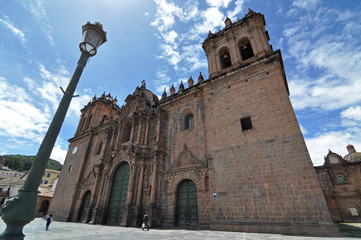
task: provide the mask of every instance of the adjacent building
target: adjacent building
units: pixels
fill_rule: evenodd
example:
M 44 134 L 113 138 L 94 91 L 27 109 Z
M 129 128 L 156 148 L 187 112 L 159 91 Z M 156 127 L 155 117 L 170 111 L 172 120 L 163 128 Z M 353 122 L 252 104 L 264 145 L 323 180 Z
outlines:
M 61 171 L 54 170 L 50 169 L 45 169 L 45 170 L 42 177 L 41 184 L 48 184 L 52 185 L 59 176 L 61 172 Z M 21 178 L 24 180 L 26 180 L 28 173 L 27 173 Z
M 73 221 L 120 226 L 141 226 L 143 213 L 148 213 L 151 227 L 203 229 L 335 236 L 339 233 L 332 220 L 289 98 L 289 91 L 280 50 L 272 51 L 263 15 L 249 10 L 246 16 L 234 23 L 227 17 L 224 29 L 216 33 L 209 33 L 202 45 L 208 60 L 209 78 L 205 80 L 201 73 L 196 81 L 190 76 L 187 88 L 182 81 L 177 91 L 172 85 L 169 96 L 165 91 L 160 99 L 147 88 L 144 81 L 125 100 L 125 106 L 117 106 L 117 99 L 105 94 L 98 98 L 94 97 L 81 111 L 81 118 L 74 137 L 69 140 L 69 148 L 49 211 L 60 221 Z
M 9 198 L 17 196 L 19 189 L 23 186 L 24 182 L 20 177 L 15 177 L 11 176 L 13 177 L 8 177 L 0 180 L 0 205 L 1 205 Z
M 346 147 L 349 153 L 343 157 L 338 154 L 333 152 L 330 150 L 326 157 L 323 165 L 315 167 L 322 189 L 324 193 L 331 217 L 334 222 L 361 222 L 361 152 L 356 152 L 355 147 L 349 143 Z
M 6 159 L 5 160 L 4 158 L 0 160 L 0 180 L 9 178 L 13 177 L 17 177 L 19 178 L 26 174 L 25 172 L 21 172 L 12 170 L 8 167 L 6 166 L 4 166 Z

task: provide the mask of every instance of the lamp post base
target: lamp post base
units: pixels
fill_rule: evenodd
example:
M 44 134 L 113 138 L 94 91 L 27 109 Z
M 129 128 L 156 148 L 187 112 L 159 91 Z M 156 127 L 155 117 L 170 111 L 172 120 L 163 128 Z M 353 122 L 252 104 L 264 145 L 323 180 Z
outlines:
M 21 223 L 18 221 L 14 222 L 6 222 L 6 226 L 7 224 L 5 231 L 0 235 L 0 239 L 10 239 L 23 240 L 25 235 L 22 233 L 23 227 L 29 222 L 25 222 Z
M 25 235 L 24 235 L 22 231 L 24 226 L 30 222 L 35 219 L 37 196 L 38 190 L 30 190 L 20 189 L 18 193 L 17 197 L 12 198 L 8 199 L 6 203 L 1 207 L 2 213 L 1 217 L 6 224 L 6 228 L 4 232 L 0 235 L 0 239 L 23 239 Z

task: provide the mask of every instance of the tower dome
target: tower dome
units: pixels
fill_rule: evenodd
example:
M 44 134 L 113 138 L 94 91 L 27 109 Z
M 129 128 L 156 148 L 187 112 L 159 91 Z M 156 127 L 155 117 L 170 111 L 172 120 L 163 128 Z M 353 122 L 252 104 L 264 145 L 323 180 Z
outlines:
M 361 152 L 356 152 L 356 151 L 353 145 L 349 144 L 346 147 L 348 151 L 348 154 L 344 156 L 344 159 L 349 162 L 361 162 Z

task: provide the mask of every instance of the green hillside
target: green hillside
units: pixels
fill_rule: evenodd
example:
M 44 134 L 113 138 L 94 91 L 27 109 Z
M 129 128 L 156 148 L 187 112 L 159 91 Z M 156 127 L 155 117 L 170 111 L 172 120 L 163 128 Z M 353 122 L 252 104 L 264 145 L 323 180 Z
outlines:
M 6 158 L 5 166 L 6 166 L 13 170 L 20 171 L 26 171 L 30 170 L 32 164 L 35 159 L 36 156 L 29 156 L 21 155 L 17 154 L 19 155 L 0 155 L 0 159 Z M 61 163 L 55 160 L 51 159 L 50 158 L 47 165 L 47 169 L 59 170 L 60 171 L 62 167 Z

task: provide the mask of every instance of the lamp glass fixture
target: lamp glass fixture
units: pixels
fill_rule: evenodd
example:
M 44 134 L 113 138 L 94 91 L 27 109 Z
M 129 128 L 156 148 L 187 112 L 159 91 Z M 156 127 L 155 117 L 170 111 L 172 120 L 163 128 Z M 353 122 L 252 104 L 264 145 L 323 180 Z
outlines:
M 80 44 L 79 46 L 81 51 L 85 51 L 89 52 L 90 55 L 93 56 L 97 53 L 97 49 L 105 42 L 106 42 L 106 32 L 102 29 L 102 25 L 100 23 L 96 22 L 94 25 L 89 22 L 81 28 L 83 28 L 83 40 Z

